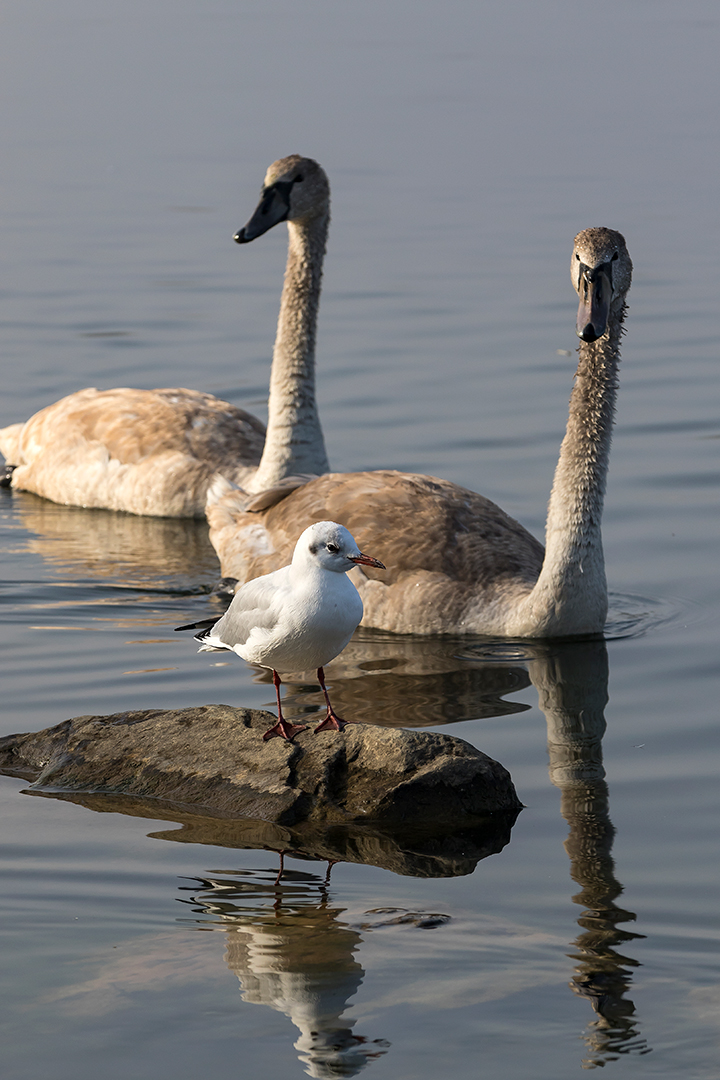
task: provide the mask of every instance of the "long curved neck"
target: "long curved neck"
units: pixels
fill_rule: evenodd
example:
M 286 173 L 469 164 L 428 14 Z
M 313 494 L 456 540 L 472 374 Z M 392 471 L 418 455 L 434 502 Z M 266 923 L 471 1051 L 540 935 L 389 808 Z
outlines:
M 607 333 L 595 343 L 580 343 L 578 369 L 570 401 L 569 418 L 561 449 L 549 503 L 546 528 L 546 552 L 541 572 L 534 588 L 523 604 L 523 614 L 534 622 L 536 636 L 558 636 L 602 632 L 607 614 L 607 590 L 601 532 L 601 524 L 618 383 L 619 347 L 626 308 L 624 304 L 610 314 Z
M 289 243 L 287 263 L 271 372 L 266 441 L 258 470 L 247 487 L 253 491 L 261 491 L 273 486 L 289 476 L 303 473 L 322 474 L 330 470 L 315 398 L 315 343 L 323 264 L 329 224 L 329 211 L 308 221 L 288 222 Z

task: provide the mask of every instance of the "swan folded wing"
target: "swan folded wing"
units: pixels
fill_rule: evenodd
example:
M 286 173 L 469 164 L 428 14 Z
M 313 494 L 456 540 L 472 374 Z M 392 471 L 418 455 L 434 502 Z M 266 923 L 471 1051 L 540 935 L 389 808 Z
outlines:
M 304 474 L 286 477 L 282 482 L 270 488 L 250 495 L 243 508 L 245 512 L 256 513 L 264 511 L 276 505 L 295 491 L 309 482 L 317 478 L 317 474 Z
M 226 515 L 234 513 L 260 513 L 279 503 L 299 488 L 317 478 L 317 474 L 301 474 L 289 476 L 272 487 L 256 492 L 248 492 L 237 484 L 231 482 L 219 472 L 213 479 L 207 491 L 206 514 L 212 507 L 222 506 L 221 512 Z

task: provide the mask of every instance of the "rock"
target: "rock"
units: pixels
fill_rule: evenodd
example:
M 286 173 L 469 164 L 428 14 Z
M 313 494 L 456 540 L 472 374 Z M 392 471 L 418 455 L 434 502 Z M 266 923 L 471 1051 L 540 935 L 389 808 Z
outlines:
M 354 823 L 385 823 L 407 828 L 430 824 L 437 829 L 459 829 L 492 813 L 518 811 L 521 806 L 508 772 L 498 763 L 461 739 L 442 734 L 350 724 L 345 731 L 313 734 L 311 725 L 290 744 L 278 738 L 263 743 L 262 734 L 276 719 L 267 712 L 217 705 L 180 710 L 129 712 L 102 717 L 82 716 L 37 733 L 8 736 L 0 740 L 0 771 L 32 779 L 36 789 L 122 794 L 167 801 L 221 818 L 250 818 L 287 827 L 307 822 L 335 825 Z

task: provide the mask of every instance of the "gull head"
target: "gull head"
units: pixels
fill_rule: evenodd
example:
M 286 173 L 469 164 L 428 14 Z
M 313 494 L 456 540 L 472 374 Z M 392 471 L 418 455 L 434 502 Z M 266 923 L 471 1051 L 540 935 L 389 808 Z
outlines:
M 312 525 L 304 531 L 297 542 L 292 561 L 294 565 L 313 565 L 329 571 L 345 573 L 357 565 L 364 565 L 384 569 L 385 565 L 378 560 L 362 553 L 350 532 L 343 525 L 329 521 L 322 521 Z

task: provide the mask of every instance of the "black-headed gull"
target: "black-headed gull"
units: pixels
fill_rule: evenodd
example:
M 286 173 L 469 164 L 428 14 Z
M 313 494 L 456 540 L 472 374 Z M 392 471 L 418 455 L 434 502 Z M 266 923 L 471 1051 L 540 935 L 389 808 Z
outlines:
M 280 697 L 281 681 L 277 671 L 303 671 L 314 667 L 327 704 L 327 715 L 314 731 L 329 729 L 342 730 L 346 722 L 336 715 L 331 705 L 324 678 L 324 666 L 345 648 L 362 618 L 363 605 L 357 590 L 345 574 L 357 564 L 386 569 L 381 562 L 362 553 L 348 530 L 336 522 L 324 521 L 313 524 L 303 532 L 296 544 L 291 564 L 269 574 L 247 582 L 236 593 L 227 611 L 220 619 L 176 628 L 180 630 L 206 627 L 195 637 L 201 644 L 201 651 L 232 650 L 247 662 L 272 669 L 280 719 L 262 736 L 266 740 L 276 735 L 289 740 L 307 726 L 293 724 L 283 718 Z

